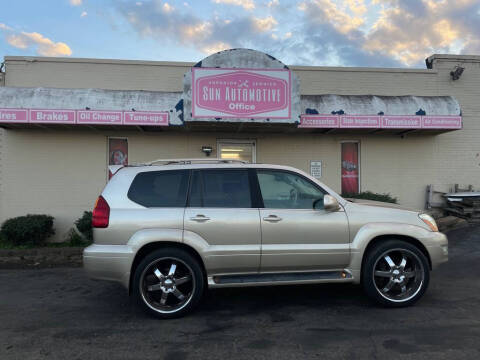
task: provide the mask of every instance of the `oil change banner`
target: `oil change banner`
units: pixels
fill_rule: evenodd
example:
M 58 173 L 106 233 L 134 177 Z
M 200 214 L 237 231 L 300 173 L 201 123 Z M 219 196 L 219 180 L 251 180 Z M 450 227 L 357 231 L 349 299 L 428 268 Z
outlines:
M 341 171 L 341 182 L 342 194 L 353 194 L 358 193 L 359 189 L 359 172 L 358 149 L 358 142 L 346 142 L 341 144 L 342 145 L 341 152 L 342 156 Z

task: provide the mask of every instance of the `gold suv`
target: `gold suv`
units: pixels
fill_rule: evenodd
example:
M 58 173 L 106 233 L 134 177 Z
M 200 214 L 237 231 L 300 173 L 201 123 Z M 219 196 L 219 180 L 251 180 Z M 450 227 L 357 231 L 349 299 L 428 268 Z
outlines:
M 439 233 L 434 219 L 427 214 L 404 209 L 385 203 L 348 201 L 311 176 L 297 169 L 285 166 L 247 163 L 233 161 L 183 160 L 159 160 L 145 165 L 120 167 L 97 200 L 93 212 L 94 244 L 84 250 L 84 266 L 92 278 L 120 281 L 146 311 L 161 318 L 179 317 L 192 310 L 199 302 L 206 288 L 346 282 L 362 284 L 368 296 L 382 305 L 392 307 L 407 306 L 418 300 L 428 288 L 430 270 L 448 259 L 448 242 L 445 234 Z

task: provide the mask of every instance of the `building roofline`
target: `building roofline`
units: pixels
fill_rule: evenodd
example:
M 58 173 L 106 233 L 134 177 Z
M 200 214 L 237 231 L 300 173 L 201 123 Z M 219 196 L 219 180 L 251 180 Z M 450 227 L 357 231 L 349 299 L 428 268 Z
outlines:
M 472 55 L 464 54 L 466 55 L 454 54 L 434 54 L 425 59 L 427 69 L 432 69 L 433 67 L 433 62 L 436 60 L 443 60 L 455 62 L 456 61 L 461 61 L 466 62 L 464 61 L 473 62 L 480 62 L 480 55 Z
M 5 62 L 13 62 L 17 61 L 22 62 L 48 62 L 71 63 L 111 64 L 130 65 L 166 66 L 190 68 L 194 66 L 196 62 L 161 61 L 141 60 L 104 59 L 98 58 L 79 58 L 57 57 L 18 56 L 5 56 Z M 294 65 L 288 67 L 292 70 L 303 71 L 328 71 L 351 72 L 375 72 L 398 73 L 420 73 L 435 74 L 436 70 L 415 68 L 392 68 L 370 67 L 345 67 L 323 66 L 312 66 Z

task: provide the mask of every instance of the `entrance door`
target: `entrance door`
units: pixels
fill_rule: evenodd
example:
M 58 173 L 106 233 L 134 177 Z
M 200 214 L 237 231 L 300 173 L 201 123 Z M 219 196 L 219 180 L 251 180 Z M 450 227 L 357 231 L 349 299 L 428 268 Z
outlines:
M 261 272 L 342 269 L 350 262 L 349 237 L 349 230 L 347 218 L 344 211 L 328 212 L 323 209 L 323 197 L 326 192 L 311 181 L 297 174 L 287 171 L 272 169 L 258 169 L 257 174 L 264 207 L 260 212 L 260 217 L 262 232 Z
M 218 140 L 217 144 L 218 154 L 219 159 L 241 160 L 251 163 L 256 163 L 256 145 L 254 140 Z

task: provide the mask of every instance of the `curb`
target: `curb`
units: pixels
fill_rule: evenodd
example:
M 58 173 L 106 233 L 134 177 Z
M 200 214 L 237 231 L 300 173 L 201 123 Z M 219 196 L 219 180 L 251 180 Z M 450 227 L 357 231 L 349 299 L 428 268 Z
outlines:
M 83 247 L 67 247 L 65 248 L 45 248 L 23 249 L 0 249 L 0 269 L 17 269 L 40 268 L 65 267 L 82 267 L 82 261 Z

